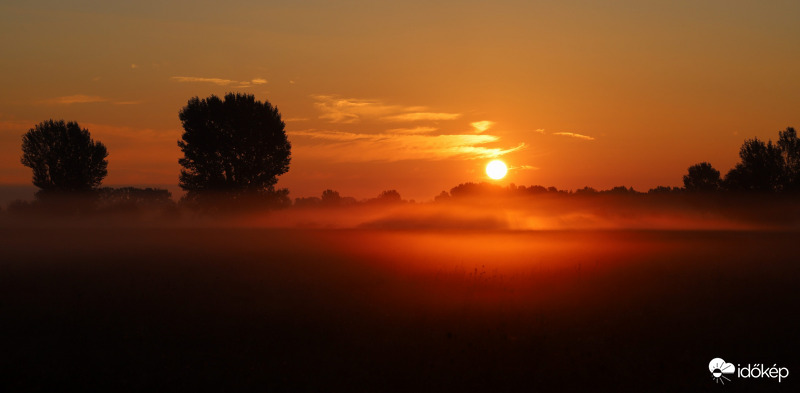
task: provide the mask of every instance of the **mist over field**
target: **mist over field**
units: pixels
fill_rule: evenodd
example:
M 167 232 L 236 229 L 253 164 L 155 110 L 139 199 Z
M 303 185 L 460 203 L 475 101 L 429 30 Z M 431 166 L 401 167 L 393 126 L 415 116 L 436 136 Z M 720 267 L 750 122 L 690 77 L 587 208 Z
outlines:
M 473 196 L 418 203 L 398 199 L 393 201 L 365 200 L 360 202 L 301 204 L 279 209 L 252 207 L 234 202 L 224 202 L 205 206 L 205 210 L 193 210 L 169 201 L 160 204 L 131 202 L 113 203 L 93 208 L 86 214 L 76 214 L 69 199 L 51 210 L 33 205 L 18 212 L 10 204 L 0 216 L 0 225 L 104 225 L 149 225 L 174 227 L 211 226 L 262 228 L 368 229 L 383 230 L 492 230 L 515 231 L 546 230 L 616 230 L 624 229 L 679 230 L 783 230 L 800 228 L 800 207 L 791 196 L 765 195 L 686 194 L 670 195 L 635 194 L 625 195 L 585 195 L 558 194 L 530 197 L 500 196 Z
M 649 390 L 691 391 L 714 387 L 705 366 L 712 357 L 782 365 L 796 370 L 800 322 L 792 313 L 800 306 L 795 288 L 800 276 L 795 249 L 797 235 L 791 203 L 756 198 L 731 201 L 631 196 L 547 197 L 533 199 L 481 198 L 423 203 L 394 202 L 245 211 L 221 215 L 112 210 L 98 216 L 20 216 L 4 210 L 0 238 L 4 257 L 0 267 L 3 367 L 9 375 L 0 385 L 11 391 L 67 386 L 133 391 L 169 389 L 363 391 L 392 391 Z M 791 376 L 778 386 L 769 381 L 740 381 L 725 391 L 792 390 Z

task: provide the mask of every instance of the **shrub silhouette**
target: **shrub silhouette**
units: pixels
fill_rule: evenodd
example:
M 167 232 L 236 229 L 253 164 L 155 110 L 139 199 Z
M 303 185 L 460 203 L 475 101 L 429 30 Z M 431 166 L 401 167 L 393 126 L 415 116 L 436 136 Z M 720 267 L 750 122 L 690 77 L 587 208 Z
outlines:
M 180 175 L 180 187 L 187 191 L 187 199 L 194 199 L 203 194 L 252 200 L 260 196 L 285 202 L 287 190 L 275 191 L 276 178 L 289 170 L 291 145 L 284 130 L 285 125 L 277 108 L 266 102 L 257 101 L 253 95 L 228 93 L 223 100 L 213 95 L 205 99 L 191 98 L 179 114 L 184 131 L 178 145 L 185 156 L 178 161 L 183 168 Z
M 85 193 L 95 190 L 107 174 L 107 149 L 101 142 L 92 140 L 89 131 L 81 128 L 76 122 L 55 121 L 51 119 L 38 124 L 24 135 L 22 145 L 23 155 L 20 162 L 33 170 L 33 184 L 40 189 L 36 196 L 56 194 L 68 194 Z
M 688 168 L 688 174 L 683 176 L 684 187 L 687 191 L 698 192 L 711 192 L 718 191 L 721 183 L 720 172 L 712 167 L 711 163 L 703 162 L 702 163 L 696 164 Z

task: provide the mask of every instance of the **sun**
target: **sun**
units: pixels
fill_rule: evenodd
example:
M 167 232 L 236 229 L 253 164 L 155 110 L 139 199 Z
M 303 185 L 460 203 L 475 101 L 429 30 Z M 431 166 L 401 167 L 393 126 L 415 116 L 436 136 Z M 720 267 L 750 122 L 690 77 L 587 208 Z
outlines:
M 499 160 L 493 160 L 487 164 L 486 168 L 486 172 L 489 177 L 495 180 L 502 179 L 507 173 L 508 169 L 505 163 Z

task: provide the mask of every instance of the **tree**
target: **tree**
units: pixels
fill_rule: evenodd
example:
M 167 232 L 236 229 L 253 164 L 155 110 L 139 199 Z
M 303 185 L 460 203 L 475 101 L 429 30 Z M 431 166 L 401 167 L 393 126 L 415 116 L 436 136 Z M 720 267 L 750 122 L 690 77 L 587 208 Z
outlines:
M 89 131 L 81 128 L 76 122 L 55 121 L 51 119 L 38 124 L 24 135 L 22 145 L 23 155 L 20 162 L 33 170 L 33 184 L 40 188 L 39 195 L 45 195 L 59 193 L 79 193 L 93 191 L 100 185 L 103 179 L 107 174 L 107 149 L 101 142 L 92 140 Z
M 253 95 L 228 93 L 223 100 L 213 95 L 202 100 L 197 97 L 191 98 L 179 114 L 184 131 L 178 145 L 185 156 L 178 161 L 183 168 L 180 175 L 180 187 L 187 191 L 187 197 L 191 199 L 202 194 L 222 194 L 233 197 L 265 195 L 272 196 L 276 193 L 274 186 L 277 182 L 277 177 L 289 170 L 291 145 L 284 130 L 285 125 L 277 108 L 266 102 L 257 101 Z
M 376 199 L 378 202 L 393 203 L 402 202 L 402 198 L 398 191 L 393 189 L 391 190 L 386 190 L 380 193 Z
M 686 190 L 692 192 L 711 192 L 718 191 L 721 183 L 720 172 L 712 167 L 711 163 L 703 162 L 702 163 L 696 164 L 688 168 L 688 174 L 683 176 L 683 182 Z
M 328 189 L 322 192 L 321 203 L 325 205 L 338 205 L 342 203 L 342 198 L 338 192 L 330 189 Z
M 785 169 L 781 149 L 770 141 L 767 143 L 755 138 L 745 141 L 740 150 L 741 162 L 727 173 L 724 180 L 724 185 L 726 189 L 733 191 L 782 192 L 785 176 Z
M 800 141 L 794 128 L 788 126 L 785 131 L 779 131 L 779 139 L 777 143 L 779 149 L 784 163 L 784 191 L 795 192 L 800 191 Z

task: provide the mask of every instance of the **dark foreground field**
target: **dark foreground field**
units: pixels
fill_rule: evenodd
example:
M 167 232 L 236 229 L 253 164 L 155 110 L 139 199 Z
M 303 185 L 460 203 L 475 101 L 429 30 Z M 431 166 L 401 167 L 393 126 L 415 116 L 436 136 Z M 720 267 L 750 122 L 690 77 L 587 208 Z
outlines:
M 46 390 L 66 392 L 68 386 L 112 391 L 581 391 L 788 391 L 796 389 L 800 373 L 799 233 L 738 231 L 579 231 L 529 232 L 225 229 L 40 228 L 0 230 L 0 330 L 0 391 Z M 724 386 L 715 384 L 707 367 L 715 356 L 734 363 L 761 363 L 788 367 L 792 374 L 782 381 L 733 379 Z

